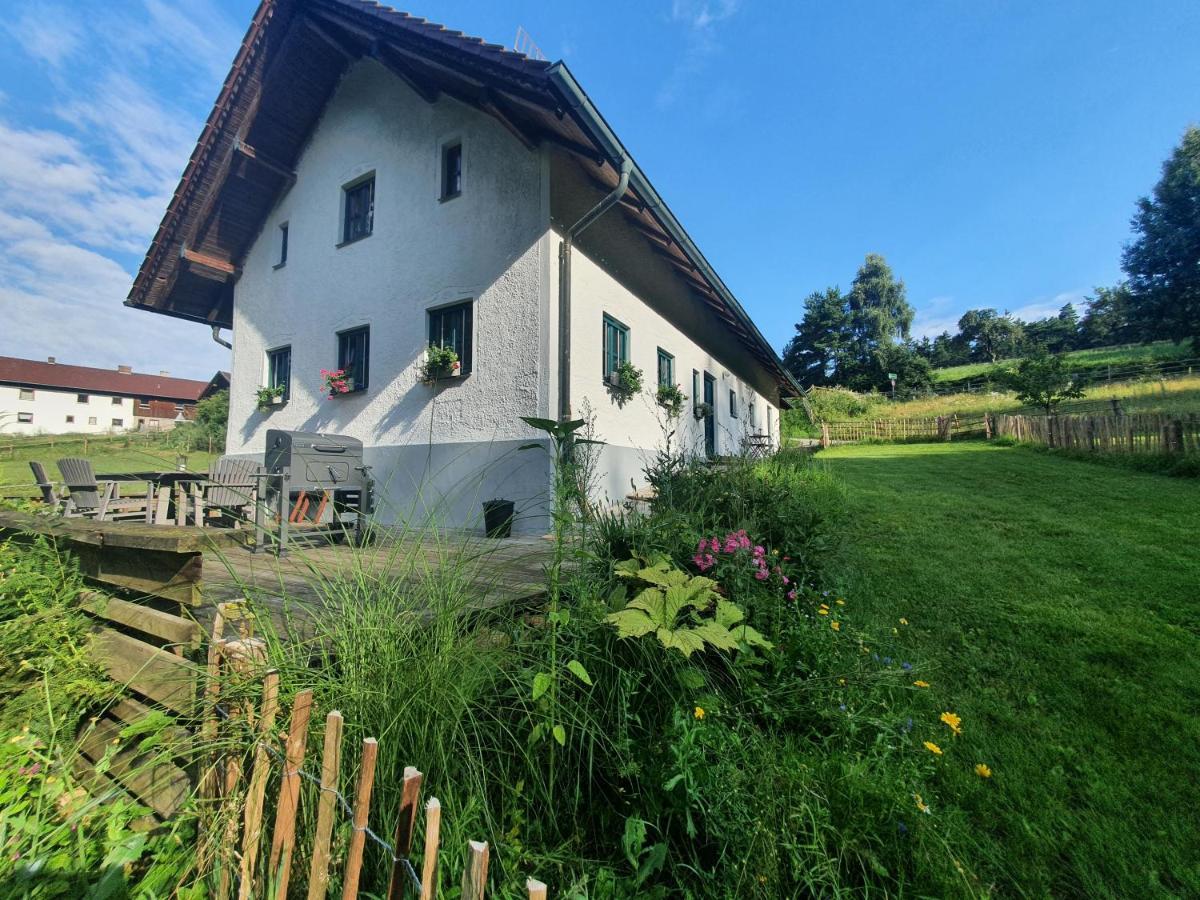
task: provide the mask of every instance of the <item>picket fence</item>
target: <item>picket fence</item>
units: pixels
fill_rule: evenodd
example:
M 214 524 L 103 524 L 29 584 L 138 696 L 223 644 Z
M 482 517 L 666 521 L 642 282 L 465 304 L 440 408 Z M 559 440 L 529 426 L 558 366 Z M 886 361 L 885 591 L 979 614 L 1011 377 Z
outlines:
M 295 877 L 292 893 L 316 900 L 328 896 L 335 826 L 340 816 L 351 821 L 342 876 L 342 899 L 358 898 L 365 853 L 369 847 L 390 863 L 390 879 L 383 897 L 393 900 L 408 896 L 429 900 L 436 897 L 442 811 L 440 800 L 431 796 L 424 805 L 424 837 L 419 870 L 410 858 L 417 829 L 423 774 L 412 766 L 404 769 L 400 805 L 390 843 L 370 828 L 378 743 L 372 736 L 362 740 L 358 779 L 351 799 L 342 793 L 343 717 L 336 709 L 326 714 L 320 774 L 304 769 L 309 727 L 314 710 L 312 690 L 302 690 L 294 696 L 283 747 L 274 746 L 279 695 L 279 673 L 268 670 L 261 678 L 261 702 L 257 705 L 241 697 L 222 703 L 221 684 L 262 670 L 266 655 L 266 643 L 250 635 L 238 604 L 219 605 L 209 650 L 202 740 L 209 746 L 222 747 L 221 729 L 232 735 L 254 733 L 253 760 L 249 777 L 243 788 L 242 747 L 235 739 L 226 750 L 213 752 L 202 771 L 198 793 L 214 812 L 206 820 L 208 832 L 200 842 L 200 871 L 216 870 L 216 900 L 244 899 L 260 897 L 285 900 Z M 297 841 L 296 822 L 305 783 L 316 789 L 316 818 L 308 872 L 293 872 Z M 490 849 L 486 841 L 469 841 L 461 885 L 462 900 L 484 900 Z M 268 840 L 264 819 L 268 785 L 274 769 L 280 771 L 273 827 Z M 547 900 L 547 885 L 531 877 L 526 884 L 529 900 Z M 235 637 L 223 636 L 229 621 L 239 626 Z M 260 871 L 263 848 L 268 848 L 265 873 Z
M 1009 436 L 1019 441 L 1034 443 L 1056 448 L 1099 453 L 1156 454 L 1184 454 L 1200 452 L 1200 414 L 1193 413 L 1182 415 L 1154 414 L 1136 414 L 1116 416 L 1078 415 L 1029 416 L 1021 415 L 993 415 L 994 433 L 998 436 Z

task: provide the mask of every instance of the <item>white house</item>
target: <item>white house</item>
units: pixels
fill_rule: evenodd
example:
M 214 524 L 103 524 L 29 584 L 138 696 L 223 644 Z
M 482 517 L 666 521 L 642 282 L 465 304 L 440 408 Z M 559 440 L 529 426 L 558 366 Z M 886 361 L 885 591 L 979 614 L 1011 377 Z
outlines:
M 0 356 L 0 434 L 94 434 L 141 430 L 165 430 L 174 426 L 178 417 L 192 419 L 197 401 L 205 395 L 209 387 L 220 380 L 220 374 L 211 382 L 172 378 L 164 370 L 156 375 L 134 372 L 130 366 L 118 366 L 116 370 L 61 364 L 53 356 L 44 361 Z
M 233 357 L 228 454 L 262 456 L 267 428 L 331 432 L 360 438 L 380 489 L 382 517 L 402 515 L 416 501 L 454 525 L 478 521 L 481 499 L 512 498 L 527 512 L 542 509 L 550 482 L 545 455 L 518 451 L 537 435 L 520 418 L 587 418 L 602 441 L 597 492 L 616 502 L 642 481 L 642 466 L 667 436 L 691 453 L 729 454 L 752 442 L 777 444 L 781 404 L 799 391 L 774 352 L 566 69 L 361 0 L 263 0 L 127 300 L 127 305 L 192 320 L 232 332 Z M 419 376 L 430 345 L 453 347 L 461 362 L 460 371 L 429 386 Z M 624 361 L 643 370 L 645 390 L 622 403 L 608 382 Z M 682 415 L 672 421 L 653 399 L 659 381 L 677 383 L 688 397 Z M 330 398 L 323 388 L 321 370 L 345 369 L 352 390 Z M 285 402 L 259 410 L 256 389 L 282 388 Z M 545 527 L 528 515 L 526 529 Z

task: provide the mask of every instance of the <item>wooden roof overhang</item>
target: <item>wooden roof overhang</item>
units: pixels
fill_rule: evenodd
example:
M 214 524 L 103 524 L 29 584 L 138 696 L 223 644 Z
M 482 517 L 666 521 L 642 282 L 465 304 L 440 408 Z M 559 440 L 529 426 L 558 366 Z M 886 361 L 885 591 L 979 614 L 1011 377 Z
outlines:
M 586 161 L 595 184 L 607 191 L 617 184 L 621 159 L 630 157 L 582 93 L 562 63 L 546 63 L 366 0 L 262 0 L 135 280 L 126 305 L 226 328 L 232 327 L 233 288 L 243 260 L 273 206 L 294 181 L 294 170 L 306 141 L 343 74 L 355 61 L 369 57 L 387 68 L 430 103 L 444 94 L 488 113 L 530 149 L 549 142 Z M 635 165 L 634 177 L 619 206 L 625 219 L 769 371 L 786 397 L 799 391 L 779 359 Z

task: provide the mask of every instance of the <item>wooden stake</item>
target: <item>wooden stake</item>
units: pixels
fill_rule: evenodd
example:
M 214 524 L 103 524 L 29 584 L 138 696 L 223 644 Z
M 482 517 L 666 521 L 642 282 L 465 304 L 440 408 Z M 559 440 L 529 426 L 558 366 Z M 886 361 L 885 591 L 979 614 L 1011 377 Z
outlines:
M 426 817 L 424 855 L 422 871 L 422 887 L 421 900 L 434 900 L 437 888 L 436 877 L 440 831 L 441 806 L 438 798 L 430 798 L 426 805 Z
M 354 809 L 353 826 L 343 882 L 343 900 L 356 900 L 366 837 L 365 832 L 369 819 L 370 802 L 373 785 L 378 747 L 375 738 L 365 738 L 363 744 L 362 761 Z
M 463 876 L 461 895 L 463 900 L 483 900 L 486 886 L 489 850 L 487 842 L 468 841 L 468 861 Z
M 343 725 L 343 715 L 336 710 L 329 713 L 326 719 L 322 764 L 321 791 L 318 803 L 318 813 L 309 880 L 308 900 L 319 900 L 326 896 L 329 876 L 328 872 L 331 838 L 336 809 L 336 798 L 334 792 L 338 789 Z
M 527 878 L 527 888 L 529 900 L 547 900 L 547 887 L 544 883 L 532 878 Z
M 279 674 L 273 670 L 265 675 L 263 687 L 263 697 L 258 725 L 259 743 L 256 747 L 255 761 L 247 794 L 244 819 L 239 900 L 248 900 L 252 895 L 256 861 L 261 839 L 263 806 L 270 769 L 270 756 L 262 742 L 270 740 L 273 731 L 278 702 Z
M 312 690 L 305 690 L 296 695 L 292 710 L 285 759 L 269 860 L 270 873 L 277 874 L 277 896 L 282 900 L 286 897 L 295 838 L 295 825 L 300 793 L 300 769 L 304 759 L 313 700 Z
M 415 828 L 416 819 L 423 776 L 415 767 L 409 766 L 404 769 L 400 806 L 394 836 L 395 855 L 386 896 L 390 900 L 398 900 L 408 893 L 408 880 L 402 860 L 410 854 Z

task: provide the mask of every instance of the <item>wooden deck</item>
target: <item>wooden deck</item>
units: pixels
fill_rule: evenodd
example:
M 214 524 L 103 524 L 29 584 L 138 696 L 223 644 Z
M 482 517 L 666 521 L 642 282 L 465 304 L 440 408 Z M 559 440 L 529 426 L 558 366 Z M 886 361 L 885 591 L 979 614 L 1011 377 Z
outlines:
M 280 559 L 269 553 L 255 554 L 245 547 L 223 542 L 204 551 L 201 609 L 196 611 L 202 623 L 210 619 L 216 604 L 248 597 L 270 612 L 276 626 L 293 635 L 307 617 L 336 613 L 341 596 L 367 596 L 376 591 L 411 597 L 415 606 L 423 603 L 423 598 L 452 584 L 454 592 L 471 596 L 470 606 L 480 608 L 516 604 L 542 596 L 546 590 L 545 570 L 554 550 L 547 538 L 521 537 L 494 540 L 458 533 L 432 535 L 393 537 L 363 548 L 340 545 L 289 547 L 288 555 Z

